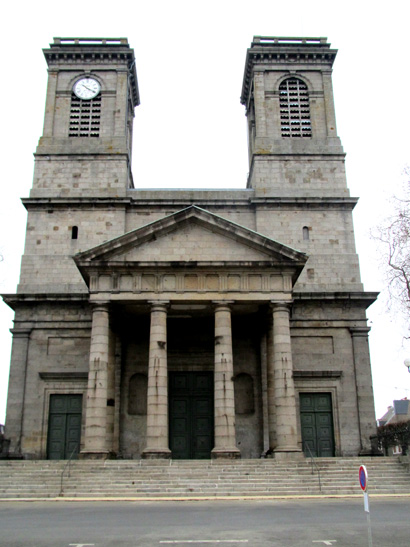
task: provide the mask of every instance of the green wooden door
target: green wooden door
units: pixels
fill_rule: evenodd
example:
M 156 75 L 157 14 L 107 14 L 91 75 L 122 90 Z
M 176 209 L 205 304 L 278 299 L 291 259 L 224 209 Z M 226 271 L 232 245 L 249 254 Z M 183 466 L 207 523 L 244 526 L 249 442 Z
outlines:
M 211 457 L 211 451 L 213 447 L 213 414 L 214 410 L 213 403 L 213 372 L 171 372 L 169 378 L 169 423 L 170 447 L 173 459 L 207 459 Z
M 332 408 L 332 401 L 330 393 L 300 393 L 300 406 L 301 426 L 303 450 L 307 457 L 309 454 L 308 446 L 313 456 L 320 457 L 334 457 L 334 438 Z
M 68 459 L 73 453 L 76 458 L 79 451 L 81 432 L 82 410 L 82 395 L 50 395 L 49 419 L 48 432 L 47 455 L 47 459 Z

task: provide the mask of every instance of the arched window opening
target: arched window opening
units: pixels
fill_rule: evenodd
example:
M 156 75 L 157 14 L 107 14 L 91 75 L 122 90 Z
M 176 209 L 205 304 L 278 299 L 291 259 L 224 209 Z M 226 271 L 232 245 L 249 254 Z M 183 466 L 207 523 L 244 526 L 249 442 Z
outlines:
M 71 235 L 71 239 L 75 240 L 78 239 L 78 228 L 77 226 L 73 226 L 72 229 Z
M 82 100 L 72 93 L 71 100 L 70 116 L 69 137 L 100 137 L 101 104 L 101 93 L 91 100 Z
M 303 240 L 308 240 L 310 239 L 309 232 L 309 228 L 306 226 L 304 226 L 303 229 Z
M 288 78 L 281 83 L 279 87 L 281 128 L 281 133 L 282 137 L 298 138 L 303 137 L 312 137 L 310 113 L 309 95 L 307 86 L 302 80 L 295 78 Z

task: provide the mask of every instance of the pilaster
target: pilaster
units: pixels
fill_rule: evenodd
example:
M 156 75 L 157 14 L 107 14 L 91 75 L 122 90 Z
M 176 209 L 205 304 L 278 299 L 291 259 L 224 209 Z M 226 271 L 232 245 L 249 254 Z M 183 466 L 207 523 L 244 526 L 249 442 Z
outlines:
M 127 70 L 125 67 L 123 71 L 118 70 L 117 75 L 116 100 L 115 111 L 115 118 L 114 135 L 118 137 L 123 136 L 126 132 L 127 120 L 128 98 L 128 75 Z
M 54 69 L 49 69 L 45 112 L 44 122 L 43 129 L 43 137 L 53 137 L 54 116 L 55 112 L 56 96 L 57 85 L 58 75 L 58 71 Z
M 376 434 L 376 420 L 375 413 L 369 350 L 368 341 L 368 334 L 371 328 L 365 327 L 355 327 L 350 329 L 352 339 L 357 401 L 358 422 L 361 448 L 360 455 L 371 455 L 372 451 L 371 447 L 370 436 Z
M 24 416 L 27 381 L 28 353 L 31 329 L 17 328 L 9 329 L 13 336 L 11 358 L 8 392 L 7 409 L 6 415 L 7 419 L 5 435 L 10 441 L 9 453 L 16 457 L 22 457 L 22 450 L 24 427 Z
M 276 415 L 275 392 L 275 370 L 274 363 L 273 340 L 273 320 L 271 315 L 268 322 L 267 337 L 267 397 L 269 437 L 269 452 L 277 445 L 276 434 Z
M 337 138 L 336 120 L 332 82 L 331 71 L 323 71 L 322 75 L 323 79 L 323 87 L 324 99 L 326 118 L 327 136 L 331 138 Z
M 266 453 L 269 449 L 270 446 L 269 409 L 268 375 L 269 346 L 269 339 L 267 333 L 264 333 L 261 338 L 261 376 L 262 398 L 263 433 L 263 453 Z
M 266 137 L 266 123 L 265 100 L 264 73 L 263 69 L 255 69 L 254 84 L 255 112 L 256 137 L 261 138 Z

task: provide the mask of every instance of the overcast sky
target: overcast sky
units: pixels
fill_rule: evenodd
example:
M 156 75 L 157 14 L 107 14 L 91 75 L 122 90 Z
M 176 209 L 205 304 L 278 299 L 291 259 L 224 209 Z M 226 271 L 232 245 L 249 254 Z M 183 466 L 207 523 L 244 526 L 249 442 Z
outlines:
M 184 187 L 245 188 L 248 170 L 245 112 L 239 101 L 246 51 L 254 35 L 275 36 L 327 36 L 333 47 L 339 49 L 333 76 L 338 132 L 347 153 L 346 166 L 351 196 L 361 197 L 354 214 L 357 245 L 365 290 L 381 292 L 381 299 L 368 310 L 371 331 L 370 340 L 377 417 L 381 416 L 393 399 L 410 396 L 410 375 L 402 362 L 410 350 L 403 342 L 404 322 L 386 313 L 382 274 L 379 270 L 377 250 L 369 237 L 369 230 L 386 211 L 388 197 L 399 185 L 403 169 L 410 161 L 409 133 L 410 123 L 409 95 L 410 83 L 408 27 L 410 5 L 399 1 L 382 2 L 276 1 L 160 1 L 87 2 L 78 5 L 39 0 L 25 5 L 7 3 L 2 9 L 2 58 L 3 84 L 0 88 L 2 109 L 0 248 L 5 260 L 0 264 L 0 289 L 3 294 L 15 292 L 23 249 L 26 217 L 20 198 L 28 196 L 32 182 L 33 153 L 42 131 L 47 74 L 46 65 L 41 49 L 48 46 L 54 37 L 127 37 L 134 50 L 141 97 L 134 124 L 133 173 L 136 187 Z M 0 422 L 4 421 L 11 337 L 8 330 L 12 326 L 13 312 L 2 302 L 0 308 Z

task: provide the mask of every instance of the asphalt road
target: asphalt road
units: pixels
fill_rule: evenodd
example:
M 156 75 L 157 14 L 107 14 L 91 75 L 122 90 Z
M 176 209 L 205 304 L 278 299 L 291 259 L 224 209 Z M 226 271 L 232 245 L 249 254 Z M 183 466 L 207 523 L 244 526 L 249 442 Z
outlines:
M 152 547 L 208 545 L 234 547 L 279 546 L 284 547 L 333 545 L 337 547 L 348 546 L 369 546 L 367 514 L 363 511 L 363 499 L 265 501 L 145 502 L 0 502 L 0 547 L 132 547 L 137 546 Z M 410 543 L 410 498 L 383 499 L 370 499 L 370 511 L 373 547 L 408 547 Z

